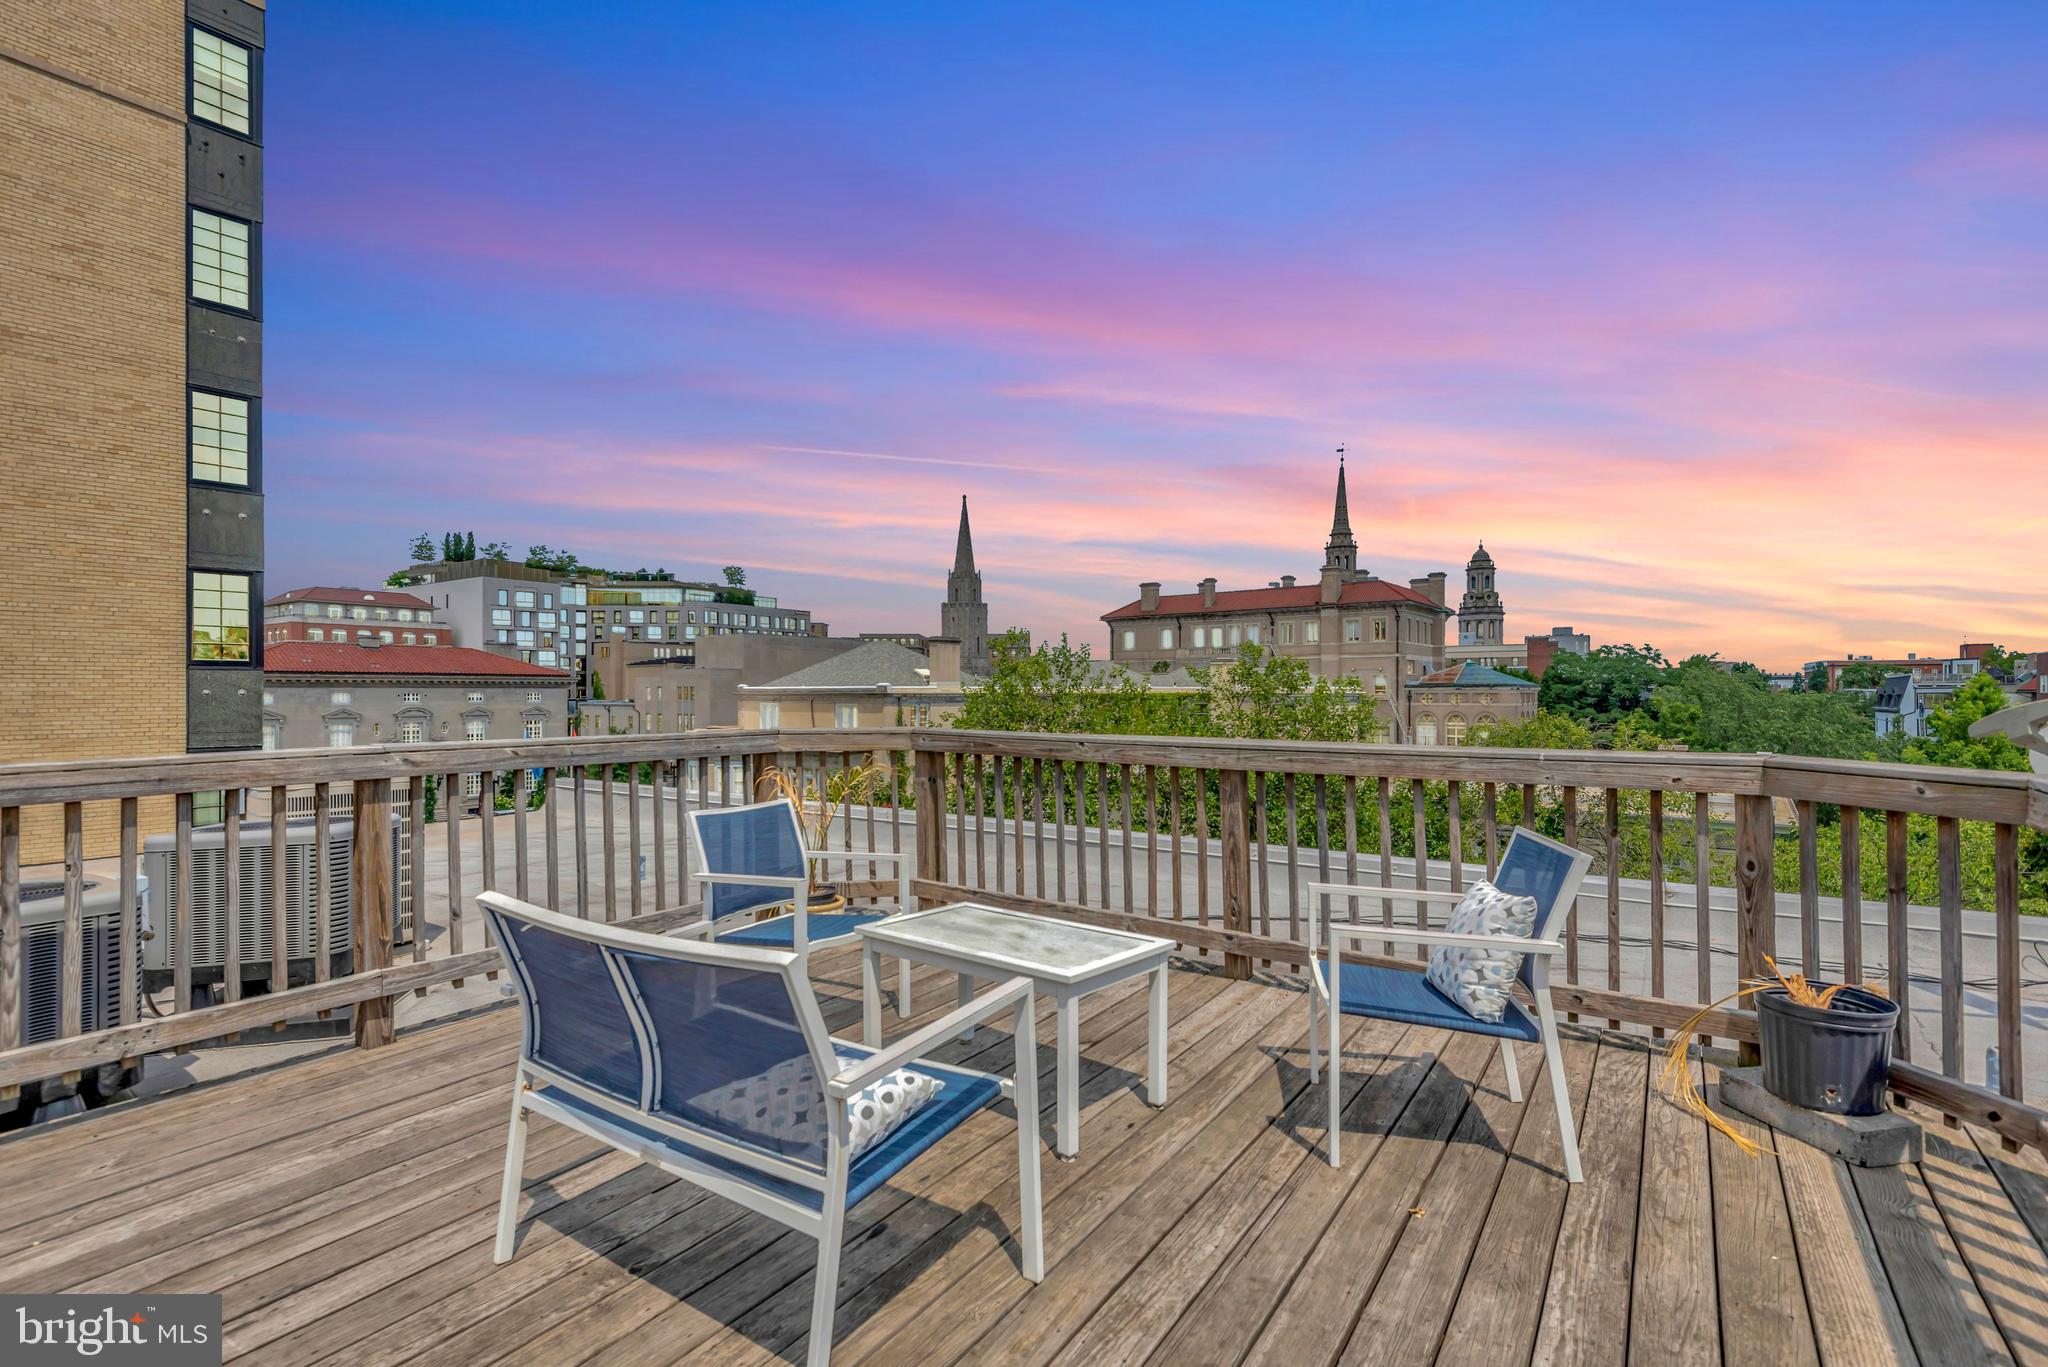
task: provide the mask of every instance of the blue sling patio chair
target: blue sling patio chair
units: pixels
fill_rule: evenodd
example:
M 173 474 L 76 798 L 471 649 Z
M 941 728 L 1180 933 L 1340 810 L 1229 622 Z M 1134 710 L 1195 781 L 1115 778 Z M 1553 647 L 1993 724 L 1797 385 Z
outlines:
M 792 951 L 686 940 L 563 916 L 492 891 L 479 895 L 521 1002 L 523 1024 L 494 1253 L 498 1264 L 513 1259 L 528 1116 L 536 1114 L 570 1127 L 816 1239 L 819 1245 L 808 1354 L 812 1367 L 828 1362 L 846 1213 L 968 1118 L 1005 1096 L 1017 1103 L 1021 1269 L 1034 1283 L 1044 1276 L 1033 990 L 1029 978 L 1015 978 L 883 1050 L 831 1038 L 802 965 Z M 1012 1079 L 926 1061 L 919 1056 L 979 1023 L 1007 1013 L 1012 1022 L 1016 1060 Z M 918 1088 L 942 1084 L 928 1100 L 858 1148 L 872 1111 L 907 1092 L 906 1072 Z
M 834 857 L 894 865 L 897 891 L 895 911 L 910 911 L 910 853 L 890 851 L 813 851 L 806 849 L 799 814 L 790 800 L 780 798 L 750 805 L 699 809 L 688 814 L 696 875 L 705 888 L 703 921 L 672 934 L 724 943 L 791 950 L 806 969 L 810 947 L 852 938 L 861 926 L 886 919 L 890 912 L 845 910 L 814 915 L 808 911 L 812 860 Z M 910 964 L 899 963 L 898 1015 L 910 1015 Z M 787 903 L 791 910 L 764 920 L 754 919 L 761 910 Z
M 1312 881 L 1307 884 L 1310 987 L 1308 994 L 1310 1081 L 1319 1076 L 1319 1014 L 1327 1014 L 1331 1076 L 1327 1085 L 1329 1112 L 1327 1158 L 1332 1167 L 1339 1166 L 1340 1015 L 1362 1016 L 1498 1038 L 1510 1100 L 1523 1099 L 1513 1047 L 1515 1041 L 1541 1044 L 1557 1113 L 1569 1182 L 1583 1179 L 1549 987 L 1550 960 L 1565 951 L 1556 935 L 1590 865 L 1591 855 L 1517 826 L 1491 882 L 1504 893 L 1533 897 L 1538 908 L 1534 928 L 1528 939 L 1498 934 L 1456 934 L 1438 929 L 1338 922 L 1334 917 L 1335 900 L 1365 898 L 1456 903 L 1465 895 L 1460 891 L 1374 887 Z M 1524 952 L 1518 978 L 1534 1010 L 1511 995 L 1501 1022 L 1482 1021 L 1418 972 L 1390 965 L 1342 961 L 1342 944 L 1348 940 L 1355 945 L 1373 942 L 1435 946 L 1463 946 Z M 1332 898 L 1326 952 L 1319 957 L 1319 898 Z

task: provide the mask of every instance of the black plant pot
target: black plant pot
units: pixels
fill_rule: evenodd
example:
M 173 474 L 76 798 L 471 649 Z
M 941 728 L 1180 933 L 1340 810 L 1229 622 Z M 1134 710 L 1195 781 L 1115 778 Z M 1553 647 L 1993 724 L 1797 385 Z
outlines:
M 1784 1101 L 1813 1110 L 1851 1116 L 1873 1116 L 1884 1112 L 1892 1038 L 1900 1010 L 1895 1002 L 1862 987 L 1846 986 L 1837 992 L 1826 1009 L 1798 1005 L 1779 987 L 1757 994 L 1757 1006 L 1765 1089 Z

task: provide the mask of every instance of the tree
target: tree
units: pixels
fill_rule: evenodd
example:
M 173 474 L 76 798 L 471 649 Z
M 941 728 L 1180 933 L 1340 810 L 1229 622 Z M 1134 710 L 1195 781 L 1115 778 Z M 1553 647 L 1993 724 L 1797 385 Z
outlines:
M 1807 692 L 1819 693 L 1828 691 L 1827 672 L 1824 665 L 1817 664 L 1808 670 L 1804 678 L 1805 688 Z
M 602 675 L 594 670 L 590 673 L 590 696 L 593 701 L 604 701 L 606 697 Z
M 388 576 L 385 585 L 394 588 L 404 588 L 413 586 L 422 582 L 421 577 L 398 571 Z
M 2020 652 L 2007 650 L 1995 645 L 1989 645 L 1979 658 L 1980 667 L 2004 678 L 2010 678 L 2015 675 L 2021 664 L 2023 657 Z
M 1881 687 L 1887 677 L 1896 671 L 1869 660 L 1852 661 L 1839 672 L 1837 683 L 1838 689 L 1872 689 Z
M 1556 750 L 1586 750 L 1595 748 L 1594 734 L 1586 724 L 1573 717 L 1540 709 L 1523 721 L 1485 724 L 1469 733 L 1470 742 L 1475 745 L 1508 748 Z
M 1618 645 L 1601 647 L 1584 656 L 1560 652 L 1539 682 L 1539 705 L 1542 709 L 1570 716 L 1597 728 L 1613 726 L 1621 716 L 1640 707 L 1670 668 L 1663 654 L 1651 646 Z
M 1903 756 L 1908 762 L 1970 768 L 2022 771 L 2030 769 L 2026 750 L 2003 736 L 1973 738 L 1968 734 L 1971 724 L 2002 709 L 2009 701 L 1997 681 L 1980 672 L 1927 715 L 1928 736 L 1906 740 Z
M 722 574 L 727 585 L 733 588 L 744 588 L 746 584 L 746 570 L 740 565 L 728 565 L 723 567 Z
M 474 561 L 477 557 L 477 546 L 474 531 L 465 534 L 462 545 L 462 559 L 466 561 Z
M 1876 736 L 1861 702 L 1838 694 L 1790 693 L 1771 689 L 1763 675 L 1723 670 L 1711 657 L 1695 656 L 1668 674 L 1639 713 L 1616 737 L 1629 749 L 1671 744 L 1707 751 L 1801 755 L 1842 758 L 1869 758 L 1877 752 Z
M 1341 685 L 1329 679 L 1312 675 L 1305 660 L 1269 653 L 1257 644 L 1245 643 L 1236 660 L 1195 672 L 1205 684 L 1208 721 L 1212 734 L 1243 739 L 1282 739 L 1361 742 L 1372 740 L 1376 730 L 1375 701 L 1353 685 Z
M 484 546 L 479 553 L 480 558 L 488 560 L 504 560 L 510 558 L 510 549 L 507 543 L 500 541 L 492 541 Z
M 409 553 L 414 563 L 424 563 L 432 561 L 435 555 L 434 544 L 428 533 L 422 532 L 410 544 Z

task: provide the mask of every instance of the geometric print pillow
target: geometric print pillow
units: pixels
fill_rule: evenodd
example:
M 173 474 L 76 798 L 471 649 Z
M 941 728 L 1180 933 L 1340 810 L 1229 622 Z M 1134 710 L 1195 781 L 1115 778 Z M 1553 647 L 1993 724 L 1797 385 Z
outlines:
M 788 1058 L 757 1075 L 711 1089 L 692 1098 L 692 1103 L 727 1125 L 762 1136 L 772 1136 L 799 1150 L 824 1145 L 828 1134 L 828 1109 L 807 1054 Z M 904 1067 L 883 1076 L 849 1099 L 849 1157 L 856 1157 L 912 1117 L 944 1088 L 940 1080 Z M 844 1065 L 859 1061 L 850 1057 L 839 1060 Z
M 1426 975 L 1429 982 L 1476 1019 L 1496 1024 L 1504 1018 L 1511 988 L 1525 956 L 1520 950 L 1494 950 L 1463 946 L 1438 946 L 1432 950 Z M 1526 938 L 1533 934 L 1538 910 L 1534 897 L 1506 894 L 1484 879 L 1470 887 L 1443 927 L 1448 932 L 1464 934 L 1490 934 Z

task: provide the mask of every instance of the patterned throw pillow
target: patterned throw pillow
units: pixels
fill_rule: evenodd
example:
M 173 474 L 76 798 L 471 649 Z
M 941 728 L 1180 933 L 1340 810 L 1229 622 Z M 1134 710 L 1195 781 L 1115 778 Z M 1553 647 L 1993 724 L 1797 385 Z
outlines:
M 849 1099 L 849 1150 L 851 1158 L 856 1158 L 900 1127 L 937 1096 L 945 1084 L 938 1079 L 906 1067 L 888 1073 Z
M 692 1104 L 724 1123 L 765 1138 L 771 1136 L 796 1150 L 826 1143 L 827 1110 L 807 1054 L 783 1060 L 759 1075 L 730 1083 L 696 1096 Z M 849 1099 L 849 1153 L 855 1158 L 899 1127 L 938 1095 L 945 1083 L 907 1067 L 891 1071 Z M 842 1068 L 861 1061 L 857 1056 L 839 1056 Z
M 1476 1019 L 1498 1024 L 1505 1016 L 1511 988 L 1525 956 L 1518 950 L 1493 950 L 1463 946 L 1438 946 L 1432 950 L 1426 975 L 1429 982 Z M 1533 934 L 1538 913 L 1537 901 L 1531 897 L 1505 893 L 1484 879 L 1471 887 L 1450 915 L 1444 929 L 1453 933 L 1499 935 L 1525 938 Z

